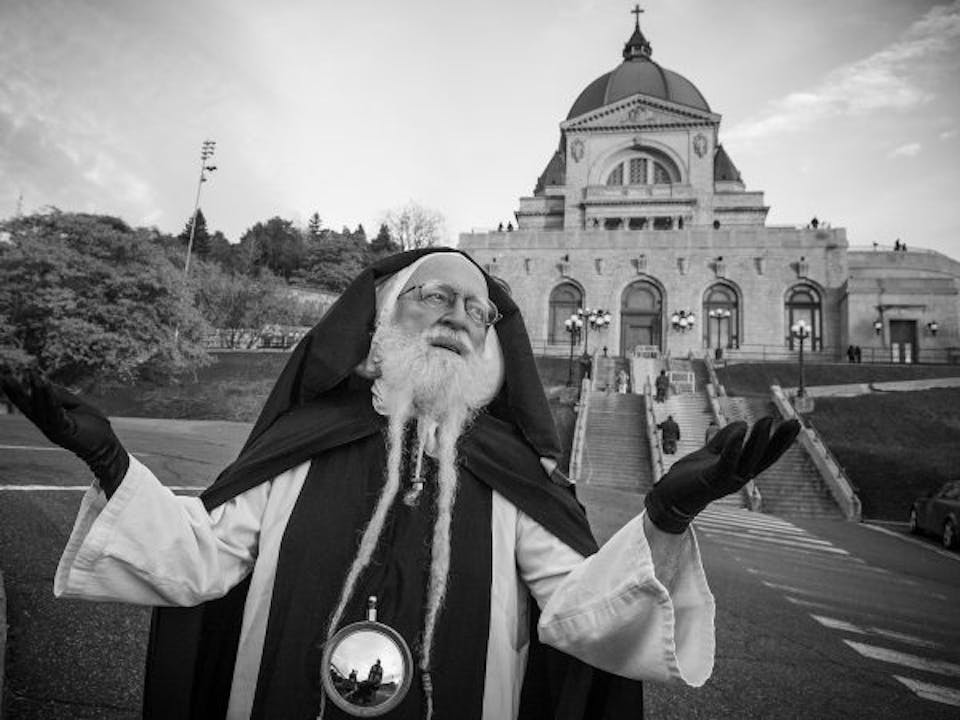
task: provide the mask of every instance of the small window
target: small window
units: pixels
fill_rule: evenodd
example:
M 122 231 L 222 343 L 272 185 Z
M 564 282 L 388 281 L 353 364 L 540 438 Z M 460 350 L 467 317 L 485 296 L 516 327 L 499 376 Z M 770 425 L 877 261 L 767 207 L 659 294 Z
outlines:
M 673 217 L 655 217 L 653 223 L 653 230 L 671 230 L 673 226 Z
M 647 184 L 647 167 L 648 163 L 646 158 L 632 158 L 629 163 L 629 183 L 633 185 Z
M 640 217 L 633 217 L 629 219 L 628 226 L 630 230 L 643 230 L 646 225 L 646 218 Z
M 619 229 L 622 225 L 622 218 L 607 218 L 604 222 L 604 228 L 607 230 L 615 230 Z

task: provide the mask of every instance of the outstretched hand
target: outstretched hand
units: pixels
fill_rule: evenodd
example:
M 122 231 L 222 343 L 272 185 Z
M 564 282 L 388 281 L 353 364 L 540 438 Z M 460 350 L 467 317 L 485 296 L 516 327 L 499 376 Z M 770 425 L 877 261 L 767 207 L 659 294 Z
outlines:
M 661 530 L 671 533 L 682 533 L 693 518 L 711 502 L 741 489 L 746 483 L 776 462 L 793 442 L 799 432 L 800 424 L 795 418 L 775 425 L 772 417 L 764 417 L 755 423 L 747 437 L 747 423 L 741 421 L 733 422 L 722 429 L 703 448 L 678 460 L 646 496 L 645 504 L 650 520 Z
M 52 442 L 74 453 L 90 466 L 105 492 L 111 494 L 126 473 L 130 460 L 113 431 L 108 419 L 99 410 L 63 388 L 53 384 L 39 374 L 31 371 L 23 383 L 7 372 L 0 375 L 0 387 L 12 403 Z

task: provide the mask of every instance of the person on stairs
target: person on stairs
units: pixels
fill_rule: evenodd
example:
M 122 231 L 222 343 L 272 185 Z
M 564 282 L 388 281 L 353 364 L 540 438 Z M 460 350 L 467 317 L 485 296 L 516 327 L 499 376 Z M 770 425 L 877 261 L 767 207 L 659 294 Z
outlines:
M 656 426 L 661 431 L 662 437 L 662 447 L 665 454 L 671 455 L 676 454 L 677 444 L 681 436 L 679 427 L 672 415 L 668 415 L 666 419 Z

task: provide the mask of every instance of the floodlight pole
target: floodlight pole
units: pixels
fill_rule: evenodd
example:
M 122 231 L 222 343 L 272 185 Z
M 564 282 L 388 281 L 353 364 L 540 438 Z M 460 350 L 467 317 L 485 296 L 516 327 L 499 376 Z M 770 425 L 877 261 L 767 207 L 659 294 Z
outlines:
M 206 180 L 206 173 L 216 170 L 216 166 L 208 165 L 207 161 L 214 156 L 216 142 L 212 140 L 205 140 L 202 145 L 200 167 L 200 171 L 192 217 L 184 270 L 184 285 L 185 287 L 188 275 L 193 242 L 195 236 L 197 217 L 199 210 L 199 204 L 202 185 Z

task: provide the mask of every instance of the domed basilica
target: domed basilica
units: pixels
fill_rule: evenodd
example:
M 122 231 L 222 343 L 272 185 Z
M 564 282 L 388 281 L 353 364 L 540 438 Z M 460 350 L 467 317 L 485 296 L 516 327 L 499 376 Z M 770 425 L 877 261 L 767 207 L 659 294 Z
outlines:
M 607 347 L 610 355 L 630 355 L 639 347 L 675 355 L 714 353 L 720 347 L 727 358 L 785 358 L 797 350 L 800 321 L 808 330 L 804 349 L 827 359 L 844 359 L 848 346 L 860 346 L 864 362 L 958 362 L 960 263 L 935 251 L 878 246 L 850 247 L 845 230 L 811 221 L 804 226 L 767 226 L 763 191 L 748 190 L 737 167 L 720 142 L 720 118 L 693 82 L 653 60 L 651 45 L 640 30 L 638 8 L 637 21 L 619 66 L 595 79 L 577 96 L 560 128 L 560 144 L 538 179 L 532 197 L 520 197 L 516 230 L 461 234 L 458 245 L 507 286 L 523 312 L 537 353 L 560 354 L 582 349 L 583 337 L 572 338 L 565 323 L 580 307 L 609 312 L 610 324 L 588 332 L 589 351 Z

